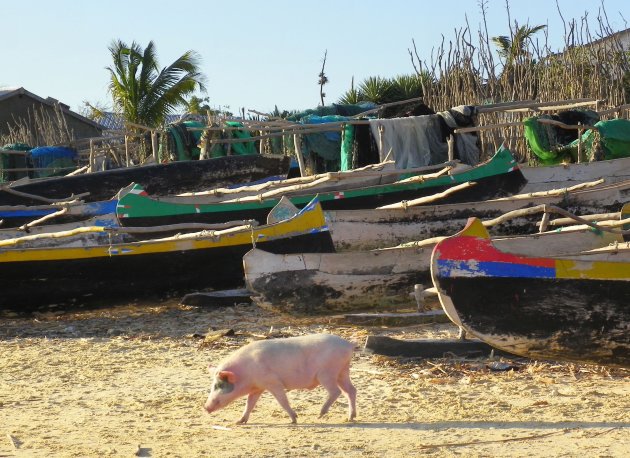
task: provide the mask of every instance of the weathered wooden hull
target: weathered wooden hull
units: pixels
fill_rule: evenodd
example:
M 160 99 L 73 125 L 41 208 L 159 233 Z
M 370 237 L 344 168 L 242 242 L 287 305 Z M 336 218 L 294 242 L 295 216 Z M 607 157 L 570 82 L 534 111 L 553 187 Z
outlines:
M 254 302 L 264 308 L 299 314 L 330 314 L 361 310 L 388 309 L 412 306 L 416 303 L 409 295 L 415 284 L 430 282 L 429 265 L 432 246 L 421 248 L 407 248 L 361 252 L 328 253 L 333 256 L 315 253 L 304 253 L 288 255 L 277 255 L 258 249 L 252 250 L 244 256 L 243 261 L 247 288 L 251 291 Z
M 612 183 L 620 181 L 630 180 L 630 158 L 621 158 L 609 160 L 589 162 L 585 162 L 577 164 L 566 164 L 551 166 L 544 166 L 534 167 L 522 166 L 521 170 L 528 183 L 523 187 L 522 192 L 534 192 L 563 187 L 569 187 L 577 183 L 591 181 L 601 178 L 605 178 L 608 183 Z
M 325 314 L 364 310 L 387 310 L 413 307 L 416 303 L 414 298 L 410 296 L 416 284 L 427 286 L 431 284 L 431 256 L 435 243 L 419 242 L 419 246 L 404 246 L 366 251 L 353 251 L 338 253 L 318 253 L 272 254 L 260 249 L 252 249 L 243 257 L 246 285 L 257 304 L 265 308 L 300 314 Z M 610 243 L 623 241 L 622 236 L 588 229 L 566 228 L 562 230 L 527 236 L 499 238 L 494 239 L 495 245 L 506 252 L 524 252 L 534 255 L 545 255 L 550 253 L 561 255 L 605 246 Z
M 536 257 L 506 253 L 493 245 L 476 219 L 460 233 L 436 245 L 432 259 L 432 275 L 442 306 L 449 317 L 468 332 L 495 347 L 508 352 L 529 357 L 630 367 L 630 250 L 624 245 L 566 257 Z
M 73 176 L 49 178 L 11 186 L 12 190 L 53 199 L 66 199 L 73 195 L 89 193 L 83 200 L 90 201 L 100 201 L 110 199 L 122 188 L 133 182 L 141 184 L 151 195 L 168 195 L 198 190 L 206 188 L 251 182 L 273 175 L 278 176 L 286 176 L 290 163 L 290 157 L 270 157 L 258 155 L 242 155 L 191 161 L 184 161 L 116 169 Z M 41 204 L 41 201 L 33 200 L 26 197 L 0 191 L 0 205 L 28 205 Z
M 358 188 L 335 192 L 318 193 L 318 198 L 324 210 L 355 209 L 365 209 L 434 194 L 447 189 L 458 183 L 473 181 L 477 184 L 450 196 L 441 202 L 462 202 L 477 201 L 516 193 L 525 183 L 514 159 L 508 150 L 500 150 L 491 161 L 459 173 L 425 180 L 419 179 L 407 182 L 400 182 L 378 186 Z M 217 223 L 237 219 L 256 219 L 263 224 L 270 209 L 278 203 L 279 198 L 269 199 L 260 201 L 254 200 L 208 204 L 179 204 L 157 198 L 150 198 L 144 190 L 137 188 L 135 192 L 131 192 L 120 199 L 117 213 L 122 226 L 151 226 L 187 222 Z M 314 197 L 311 193 L 299 196 L 291 196 L 290 201 L 299 208 L 305 205 Z
M 367 250 L 435 237 L 451 235 L 460 228 L 464 226 L 469 218 L 474 216 L 484 220 L 500 217 L 509 212 L 545 204 L 559 207 L 578 215 L 612 212 L 618 212 L 624 202 L 630 201 L 630 180 L 612 185 L 599 186 L 591 189 L 568 191 L 558 195 L 533 195 L 521 194 L 504 198 L 458 204 L 430 205 L 400 209 L 383 209 L 326 211 L 325 214 L 337 251 Z M 491 228 L 491 233 L 496 236 L 521 235 L 537 231 L 536 223 L 543 217 L 541 213 L 508 220 Z
M 84 247 L 55 247 L 0 249 L 0 308 L 24 310 L 57 303 L 78 303 L 122 299 L 127 300 L 164 294 L 169 291 L 188 292 L 192 289 L 235 287 L 243 284 L 242 256 L 255 244 L 273 252 L 292 252 L 332 250 L 333 246 L 319 204 L 306 206 L 303 212 L 291 219 L 274 224 L 258 227 L 245 226 L 223 231 L 190 234 L 174 237 L 129 243 L 100 245 Z

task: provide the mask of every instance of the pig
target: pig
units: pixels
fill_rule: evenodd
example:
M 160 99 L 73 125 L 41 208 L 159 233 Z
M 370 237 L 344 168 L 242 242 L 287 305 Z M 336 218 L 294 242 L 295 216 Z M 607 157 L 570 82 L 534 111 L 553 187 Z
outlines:
M 224 407 L 236 399 L 248 395 L 243 416 L 235 423 L 245 424 L 263 392 L 268 390 L 288 414 L 292 423 L 297 423 L 297 415 L 290 405 L 285 391 L 296 389 L 312 389 L 320 385 L 326 389 L 328 396 L 320 411 L 320 418 L 326 414 L 331 406 L 343 391 L 349 403 L 348 420 L 353 421 L 356 416 L 356 390 L 350 379 L 350 365 L 355 345 L 335 335 L 329 334 L 314 334 L 304 336 L 267 340 L 255 341 L 244 346 L 232 353 L 216 367 L 209 366 L 209 370 L 215 375 L 210 394 L 204 406 L 209 414 Z

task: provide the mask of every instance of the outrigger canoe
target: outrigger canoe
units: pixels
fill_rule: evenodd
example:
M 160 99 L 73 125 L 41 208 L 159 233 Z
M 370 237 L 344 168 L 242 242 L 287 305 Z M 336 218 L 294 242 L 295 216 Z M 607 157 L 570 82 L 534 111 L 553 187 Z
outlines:
M 159 296 L 169 291 L 187 291 L 208 288 L 227 288 L 242 285 L 244 281 L 242 262 L 242 256 L 255 245 L 277 253 L 334 250 L 320 204 L 315 200 L 291 218 L 263 226 L 245 225 L 217 231 L 205 231 L 155 239 L 123 243 L 103 243 L 87 246 L 39 246 L 25 249 L 19 240 L 5 241 L 0 249 L 0 308 L 23 310 L 61 303 L 105 302 L 114 299 L 132 300 L 138 298 Z M 93 231 L 107 231 L 106 227 L 94 227 Z
M 447 190 L 455 185 L 475 181 L 474 185 L 446 197 L 439 203 L 478 201 L 517 193 L 526 182 L 514 158 L 508 150 L 502 147 L 489 161 L 460 172 L 427 179 L 420 175 L 392 183 L 376 186 L 361 187 L 339 191 L 318 192 L 317 196 L 324 210 L 341 210 L 374 208 L 383 205 L 435 194 Z M 186 198 L 186 203 L 177 203 L 170 198 L 162 199 L 149 195 L 142 186 L 136 185 L 131 191 L 119 199 L 117 211 L 118 218 L 122 226 L 153 226 L 189 222 L 216 223 L 238 219 L 255 219 L 262 224 L 266 219 L 268 212 L 279 202 L 280 196 L 269 199 L 259 199 L 254 196 L 218 203 L 203 203 L 203 199 L 195 203 Z M 292 195 L 288 197 L 296 207 L 301 208 L 315 196 L 311 191 L 303 195 Z

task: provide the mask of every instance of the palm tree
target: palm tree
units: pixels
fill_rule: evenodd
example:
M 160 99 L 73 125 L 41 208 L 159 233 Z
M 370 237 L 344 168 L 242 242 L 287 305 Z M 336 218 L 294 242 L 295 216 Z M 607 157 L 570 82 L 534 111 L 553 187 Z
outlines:
M 546 28 L 546 25 L 539 25 L 531 27 L 527 25 L 519 27 L 515 23 L 516 30 L 512 37 L 502 36 L 492 37 L 492 41 L 497 47 L 497 51 L 500 57 L 504 59 L 506 63 L 506 68 L 525 57 L 529 56 L 527 49 L 527 41 L 536 33 Z
M 397 99 L 401 101 L 415 98 L 422 97 L 424 89 L 423 86 L 432 80 L 431 76 L 428 73 L 424 72 L 420 74 L 398 75 L 392 79 L 393 88 Z
M 114 64 L 108 68 L 111 77 L 109 87 L 115 105 L 126 121 L 156 128 L 163 123 L 166 115 L 179 106 L 187 103 L 185 97 L 195 92 L 195 90 L 205 91 L 204 78 L 199 70 L 199 58 L 194 51 L 187 51 L 169 66 L 159 69 L 154 42 L 150 41 L 145 50 L 134 41 L 130 46 L 119 40 L 112 42 L 109 48 Z
M 391 102 L 395 100 L 394 87 L 392 81 L 388 79 L 378 76 L 366 78 L 359 86 L 358 90 L 360 95 L 359 98 L 364 101 L 369 101 L 379 105 L 382 104 Z

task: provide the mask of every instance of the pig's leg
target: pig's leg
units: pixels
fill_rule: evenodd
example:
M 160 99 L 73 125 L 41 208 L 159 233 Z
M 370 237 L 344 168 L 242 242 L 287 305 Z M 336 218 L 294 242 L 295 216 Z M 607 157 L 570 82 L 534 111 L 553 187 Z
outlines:
M 351 421 L 355 419 L 356 415 L 356 389 L 353 385 L 350 379 L 349 372 L 349 365 L 343 369 L 339 376 L 338 385 L 344 393 L 347 398 L 349 402 L 349 411 L 348 420 Z
M 291 419 L 291 423 L 297 423 L 297 415 L 295 411 L 291 408 L 284 387 L 280 384 L 276 385 L 268 386 L 267 389 L 276 399 L 278 402 L 288 414 Z
M 331 406 L 337 399 L 340 396 L 341 392 L 337 382 L 336 377 L 332 377 L 327 374 L 318 375 L 318 380 L 322 386 L 326 389 L 328 393 L 328 397 L 321 409 L 320 413 L 319 418 L 323 417 L 328 411 Z
M 259 390 L 261 391 L 256 391 L 249 393 L 246 403 L 246 407 L 242 417 L 235 423 L 239 424 L 243 424 L 247 423 L 248 419 L 256 404 L 258 400 L 264 391 L 265 390 Z

